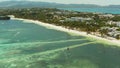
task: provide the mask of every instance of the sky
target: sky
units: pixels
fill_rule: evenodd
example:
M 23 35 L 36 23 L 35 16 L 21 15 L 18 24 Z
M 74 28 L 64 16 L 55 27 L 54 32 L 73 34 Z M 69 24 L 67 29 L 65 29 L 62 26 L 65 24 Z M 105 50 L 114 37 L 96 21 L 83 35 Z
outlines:
M 0 0 L 1 1 L 34 1 L 38 2 L 36 1 L 49 2 L 54 2 L 58 3 L 71 4 L 90 4 L 103 5 L 103 6 L 106 5 L 120 5 L 120 0 Z

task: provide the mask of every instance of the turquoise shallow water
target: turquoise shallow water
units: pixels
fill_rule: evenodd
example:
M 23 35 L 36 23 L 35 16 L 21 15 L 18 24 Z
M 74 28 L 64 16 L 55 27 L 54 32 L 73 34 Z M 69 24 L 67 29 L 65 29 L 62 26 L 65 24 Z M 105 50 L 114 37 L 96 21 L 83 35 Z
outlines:
M 55 30 L 49 29 L 45 27 L 40 26 L 35 24 L 25 22 L 16 20 L 10 20 L 8 21 L 0 21 L 0 68 L 120 68 L 120 58 L 119 60 L 120 54 L 120 48 L 116 46 L 113 46 L 114 44 L 105 43 L 105 42 L 98 40 L 92 39 L 94 38 L 89 38 L 81 36 L 74 36 L 76 35 L 71 36 L 71 34 Z
M 86 12 L 91 12 L 104 13 L 116 14 L 120 14 L 120 8 L 58 8 L 60 9 L 73 11 Z

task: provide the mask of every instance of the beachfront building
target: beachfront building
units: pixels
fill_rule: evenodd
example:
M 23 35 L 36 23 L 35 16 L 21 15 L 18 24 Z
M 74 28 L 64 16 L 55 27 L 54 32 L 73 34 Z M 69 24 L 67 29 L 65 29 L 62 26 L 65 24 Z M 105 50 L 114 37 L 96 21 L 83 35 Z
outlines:
M 120 34 L 120 31 L 118 31 L 116 30 L 120 28 L 116 27 L 111 27 L 113 28 L 109 27 L 102 27 L 100 30 L 101 33 L 108 36 L 115 37 Z
M 113 32 L 108 32 L 108 35 L 115 38 L 120 38 L 120 31 L 117 31 Z
M 120 38 L 119 35 L 120 37 L 120 31 L 118 31 L 116 30 L 120 28 L 116 27 L 114 27 L 110 28 L 111 27 L 107 28 L 107 35 L 114 38 Z
M 111 14 L 100 14 L 99 17 L 102 18 L 113 18 L 115 16 Z

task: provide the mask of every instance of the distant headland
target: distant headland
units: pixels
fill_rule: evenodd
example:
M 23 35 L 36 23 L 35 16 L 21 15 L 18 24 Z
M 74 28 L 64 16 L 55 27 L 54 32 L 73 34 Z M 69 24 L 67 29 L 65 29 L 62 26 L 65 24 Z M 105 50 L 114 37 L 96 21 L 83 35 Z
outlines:
M 54 3 L 48 2 L 41 2 L 27 1 L 2 1 L 4 2 L 0 2 L 0 8 L 35 8 L 33 7 L 42 8 L 120 8 L 120 5 L 110 5 L 104 6 L 93 4 L 66 4 L 56 3 L 52 2 Z

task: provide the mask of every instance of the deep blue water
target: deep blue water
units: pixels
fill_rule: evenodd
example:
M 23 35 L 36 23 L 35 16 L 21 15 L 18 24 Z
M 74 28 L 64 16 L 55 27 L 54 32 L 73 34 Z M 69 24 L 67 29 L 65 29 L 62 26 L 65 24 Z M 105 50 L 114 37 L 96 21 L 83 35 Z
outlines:
M 86 12 L 91 12 L 104 13 L 116 14 L 120 14 L 120 8 L 60 8 L 60 9 L 73 11 Z

